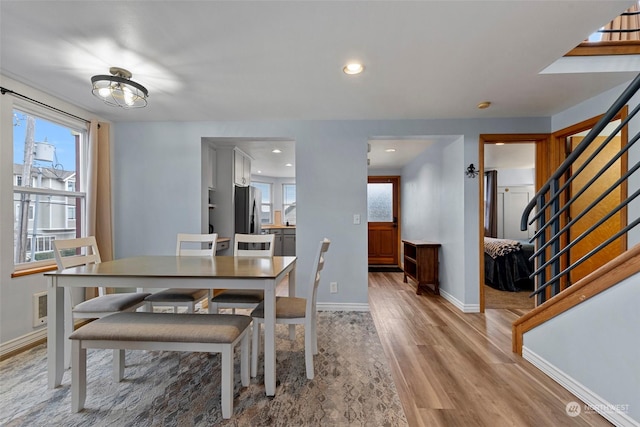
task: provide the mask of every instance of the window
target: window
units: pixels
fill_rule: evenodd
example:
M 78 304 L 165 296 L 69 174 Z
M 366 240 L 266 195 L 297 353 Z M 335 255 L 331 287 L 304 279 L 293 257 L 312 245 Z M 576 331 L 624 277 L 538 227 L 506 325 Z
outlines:
M 287 223 L 292 225 L 296 224 L 296 184 L 283 184 L 283 220 Z
M 273 224 L 272 215 L 272 184 L 268 183 L 256 182 L 252 182 L 251 185 L 257 188 L 261 191 L 261 224 Z
M 81 221 L 76 221 L 76 215 L 83 215 L 84 194 L 77 191 L 76 182 L 79 178 L 79 172 L 76 165 L 81 164 L 82 148 L 86 140 L 86 131 L 83 123 L 73 121 L 48 111 L 26 105 L 13 111 L 13 170 L 15 186 L 13 190 L 14 218 L 14 264 L 16 270 L 21 270 L 55 264 L 53 252 L 53 240 L 74 238 L 81 235 L 80 229 Z
M 368 222 L 393 222 L 393 183 L 368 183 L 367 186 L 368 214 Z

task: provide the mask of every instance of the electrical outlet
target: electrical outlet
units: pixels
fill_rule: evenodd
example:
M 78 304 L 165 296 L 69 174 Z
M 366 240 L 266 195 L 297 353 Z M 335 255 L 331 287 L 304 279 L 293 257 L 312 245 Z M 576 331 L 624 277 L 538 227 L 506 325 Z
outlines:
M 338 283 L 336 282 L 330 282 L 330 293 L 338 293 Z

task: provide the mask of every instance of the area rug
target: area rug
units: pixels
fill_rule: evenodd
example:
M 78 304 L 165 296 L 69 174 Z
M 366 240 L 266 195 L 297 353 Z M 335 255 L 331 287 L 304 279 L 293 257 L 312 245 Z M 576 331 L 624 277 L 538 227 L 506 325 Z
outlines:
M 220 405 L 220 355 L 199 353 L 126 351 L 125 379 L 117 384 L 111 380 L 112 350 L 89 350 L 87 364 L 88 383 L 85 410 L 77 414 L 70 413 L 70 370 L 65 372 L 62 386 L 54 390 L 47 389 L 46 347 L 42 345 L 0 363 L 0 425 L 5 426 L 219 426 L 402 426 L 407 424 L 371 315 L 367 312 L 320 312 L 318 318 L 318 338 L 319 354 L 315 356 L 315 378 L 307 381 L 304 363 L 304 335 L 302 327 L 297 327 L 296 341 L 289 341 L 287 325 L 277 325 L 277 388 L 275 397 L 265 397 L 261 368 L 248 387 L 243 388 L 240 383 L 238 354 L 235 361 L 235 392 L 233 418 L 222 420 Z

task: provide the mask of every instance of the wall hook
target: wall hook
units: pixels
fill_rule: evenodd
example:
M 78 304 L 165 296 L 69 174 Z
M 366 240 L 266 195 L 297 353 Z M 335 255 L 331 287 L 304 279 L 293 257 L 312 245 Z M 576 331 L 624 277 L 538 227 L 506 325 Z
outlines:
M 466 171 L 466 175 L 470 178 L 474 178 L 478 176 L 479 172 L 479 171 L 475 169 L 475 167 L 473 163 L 472 163 L 467 167 Z

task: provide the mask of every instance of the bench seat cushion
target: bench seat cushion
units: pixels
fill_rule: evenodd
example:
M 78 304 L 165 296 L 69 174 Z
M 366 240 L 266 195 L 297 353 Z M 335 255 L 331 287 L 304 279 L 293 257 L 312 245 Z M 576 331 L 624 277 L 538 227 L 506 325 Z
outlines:
M 208 294 L 208 289 L 191 289 L 173 288 L 157 292 L 152 294 L 146 298 L 146 301 L 157 302 L 193 302 L 205 298 Z
M 306 309 L 306 298 L 288 297 L 276 297 L 276 318 L 283 319 L 304 318 Z M 264 303 L 260 303 L 251 313 L 251 317 L 264 318 Z
M 212 298 L 212 301 L 218 303 L 240 303 L 257 304 L 263 301 L 264 297 L 263 291 L 257 290 L 226 290 Z
M 101 318 L 81 327 L 70 335 L 69 339 L 82 340 L 141 341 L 205 343 L 233 343 L 251 322 L 251 317 L 243 315 L 152 313 L 142 312 L 122 312 Z
M 148 293 L 117 293 L 113 294 L 109 294 L 93 298 L 77 305 L 72 310 L 77 313 L 104 313 L 122 311 L 129 309 L 143 302 L 150 294 Z

